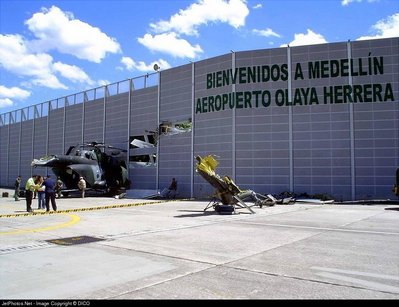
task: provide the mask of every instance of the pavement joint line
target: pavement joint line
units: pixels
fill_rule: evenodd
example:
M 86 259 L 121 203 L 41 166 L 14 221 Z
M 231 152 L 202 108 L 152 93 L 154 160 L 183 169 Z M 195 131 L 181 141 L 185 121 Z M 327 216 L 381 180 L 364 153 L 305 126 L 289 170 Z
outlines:
M 347 287 L 351 288 L 364 290 L 373 291 L 396 295 L 397 293 L 392 291 L 375 289 L 371 287 L 358 286 L 354 285 L 344 284 L 333 282 L 331 282 L 320 280 L 315 279 L 296 276 L 289 275 L 285 274 L 281 274 L 268 272 L 251 269 L 237 267 L 221 265 L 219 266 L 224 266 L 231 269 L 238 270 L 251 273 L 255 273 L 276 277 L 281 277 L 303 281 L 306 281 L 314 283 L 318 283 L 342 287 Z
M 135 249 L 131 249 L 124 247 L 116 247 L 134 251 L 142 253 L 151 254 L 157 256 L 172 258 L 187 261 L 210 265 L 210 266 L 199 270 L 178 276 L 157 282 L 156 283 L 120 293 L 107 298 L 116 298 L 122 295 L 124 295 L 145 289 L 146 288 L 179 279 L 194 274 L 217 268 L 225 268 L 242 271 L 250 273 L 255 273 L 275 277 L 282 277 L 297 280 L 329 285 L 341 287 L 349 287 L 349 288 L 365 290 L 369 291 L 373 291 L 390 294 L 398 294 L 395 292 L 387 290 L 375 289 L 371 287 L 368 287 L 332 282 L 297 276 L 261 271 L 254 269 L 243 268 L 234 266 L 233 263 L 238 261 L 243 260 L 268 251 L 268 250 L 257 253 L 253 255 L 241 257 L 241 258 L 228 261 L 224 263 L 215 263 L 203 261 L 196 260 L 188 258 L 166 255 L 168 254 L 161 254 L 153 252 L 139 250 Z M 107 246 L 115 248 L 115 246 L 107 245 Z
M 237 215 L 231 214 L 233 215 L 226 215 L 222 218 L 217 220 L 210 220 L 204 221 L 198 224 L 192 225 L 182 225 L 166 228 L 155 229 L 143 231 L 136 232 L 134 231 L 121 233 L 117 234 L 107 235 L 100 235 L 100 236 L 110 240 L 115 239 L 131 236 L 137 236 L 155 233 L 165 232 L 179 230 L 194 228 L 205 226 L 213 225 L 226 222 L 231 222 L 240 221 L 244 219 L 251 218 L 256 218 L 252 215 L 241 215 L 237 214 Z
M 134 288 L 136 289 L 128 290 L 108 297 L 105 299 L 118 299 L 118 297 L 129 294 L 139 291 L 145 290 L 145 289 L 159 285 L 161 285 L 165 283 L 177 280 L 188 276 L 197 274 L 213 268 L 218 266 L 216 265 L 212 265 L 214 266 L 190 272 L 173 277 L 156 282 L 140 287 Z M 182 259 L 185 260 L 187 259 Z
M 219 268 L 226 268 L 234 270 L 237 270 L 249 273 L 253 273 L 275 277 L 281 277 L 289 279 L 299 280 L 308 282 L 313 283 L 324 284 L 333 286 L 357 289 L 380 292 L 390 294 L 398 294 L 391 291 L 385 290 L 375 289 L 367 287 L 334 282 L 325 281 L 312 278 L 301 277 L 299 276 L 262 271 L 254 269 L 244 268 L 238 267 L 233 265 L 232 263 L 242 260 L 246 258 L 252 257 L 255 255 L 247 256 L 218 264 L 210 262 L 194 260 L 188 258 L 172 256 L 168 255 L 145 251 L 133 249 L 129 249 L 137 252 L 146 253 L 158 256 L 178 259 L 188 261 L 210 265 L 207 267 L 191 272 L 151 284 L 140 287 L 109 296 L 107 299 L 115 299 L 119 297 L 127 294 L 136 292 L 147 288 L 165 283 L 179 279 L 187 277 L 187 276 Z M 262 251 L 261 253 L 268 252 L 266 251 Z
M 117 247 L 115 246 L 106 244 L 107 241 L 114 240 L 121 238 L 139 236 L 149 234 L 164 232 L 179 230 L 199 227 L 211 225 L 238 220 L 240 220 L 243 218 L 249 218 L 252 216 L 236 216 L 232 215 L 228 217 L 234 217 L 232 220 L 227 217 L 225 217 L 219 220 L 205 221 L 200 224 L 194 225 L 184 225 L 172 227 L 164 229 L 163 228 L 137 232 L 132 232 L 108 235 L 109 234 L 101 235 L 95 235 L 95 237 L 104 239 L 105 241 L 100 244 L 111 247 Z M 0 249 L 0 254 L 13 250 L 21 249 L 22 248 L 26 248 L 30 249 L 31 245 L 20 245 L 20 246 L 9 248 Z M 151 253 L 147 252 L 138 250 L 136 251 L 147 253 Z M 45 243 L 42 247 L 48 247 Z M 214 265 L 214 263 L 210 263 L 204 262 L 205 263 Z M 181 258 L 186 260 L 193 261 L 189 259 Z M 60 213 L 62 211 L 56 211 Z
M 254 269 L 243 268 L 234 266 L 233 263 L 244 259 L 252 257 L 255 255 L 263 253 L 268 251 L 262 251 L 261 253 L 257 253 L 253 255 L 243 257 L 222 263 L 214 263 L 187 258 L 167 255 L 168 254 L 161 254 L 153 252 L 139 250 L 135 249 L 131 249 L 124 247 L 118 247 L 107 245 L 107 246 L 115 248 L 120 248 L 153 255 L 158 256 L 171 258 L 198 263 L 210 265 L 210 266 L 205 268 L 170 278 L 148 285 L 109 296 L 107 299 L 115 299 L 119 297 L 127 294 L 132 293 L 154 286 L 162 284 L 179 279 L 187 277 L 187 276 L 210 270 L 217 268 L 226 268 L 234 270 L 237 270 L 249 273 L 253 273 L 275 277 L 280 277 L 314 283 L 323 284 L 341 287 L 349 287 L 349 288 L 373 291 L 390 294 L 398 294 L 391 291 L 386 290 L 382 290 L 360 286 L 331 282 L 309 278 L 284 274 L 280 274 L 276 273 L 261 271 Z
M 55 247 L 55 245 L 48 242 L 41 241 L 39 242 L 33 243 L 20 245 L 12 246 L 8 246 L 1 248 L 0 249 L 0 255 L 6 254 L 14 252 L 25 251 L 35 249 L 39 249 L 51 247 Z
M 177 200 L 167 200 L 157 201 L 145 202 L 125 204 L 109 205 L 93 207 L 83 208 L 79 208 L 60 210 L 55 211 L 37 212 L 32 212 L 17 214 L 4 214 L 0 215 L 0 218 L 9 218 L 20 217 L 40 215 L 58 214 L 63 213 L 78 212 L 98 210 L 118 208 L 132 207 L 153 204 L 158 204 L 170 202 L 175 202 L 186 201 L 189 199 L 181 199 Z
M 323 227 L 311 226 L 295 225 L 283 224 L 265 223 L 249 222 L 245 222 L 245 221 L 241 223 L 249 224 L 267 226 L 279 227 L 294 228 L 298 228 L 324 231 L 328 231 L 349 232 L 359 233 L 374 234 L 378 234 L 395 235 L 399 235 L 399 233 L 397 232 L 388 232 L 378 231 L 360 230 L 354 229 L 334 228 Z

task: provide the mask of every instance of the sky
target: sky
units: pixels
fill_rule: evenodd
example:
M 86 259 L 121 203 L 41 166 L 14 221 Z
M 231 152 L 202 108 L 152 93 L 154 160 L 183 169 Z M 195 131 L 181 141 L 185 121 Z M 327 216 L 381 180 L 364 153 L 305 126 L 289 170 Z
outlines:
M 399 37 L 399 0 L 312 0 L 308 1 L 294 0 L 172 0 L 90 0 L 82 1 L 0 0 L 0 114 L 70 95 L 101 86 L 154 72 L 155 63 L 163 70 L 237 51 L 277 48 L 288 46 L 308 45 L 390 37 Z

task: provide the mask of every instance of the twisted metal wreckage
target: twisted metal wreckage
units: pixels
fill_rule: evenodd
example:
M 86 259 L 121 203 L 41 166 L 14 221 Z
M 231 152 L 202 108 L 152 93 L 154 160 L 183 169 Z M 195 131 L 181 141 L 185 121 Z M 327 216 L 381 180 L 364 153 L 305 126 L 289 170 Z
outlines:
M 213 199 L 209 203 L 204 210 L 205 211 L 211 207 L 217 212 L 227 214 L 232 212 L 236 213 L 236 209 L 244 208 L 248 209 L 251 213 L 256 213 L 250 208 L 254 206 L 258 206 L 261 208 L 264 206 L 271 206 L 275 205 L 277 200 L 271 195 L 269 193 L 267 196 L 257 193 L 252 190 L 241 190 L 227 174 L 222 178 L 214 171 L 219 163 L 212 155 L 208 155 L 203 158 L 198 155 L 196 157 L 197 162 L 196 171 L 199 174 L 216 189 Z M 246 204 L 243 200 L 251 200 L 252 204 L 250 205 Z
M 78 183 L 80 176 L 85 179 L 87 186 L 87 190 L 97 191 L 104 194 L 117 195 L 123 194 L 130 186 L 130 181 L 128 178 L 126 163 L 126 150 L 94 141 L 75 145 L 70 147 L 64 155 L 48 155 L 39 159 L 34 159 L 31 163 L 31 167 L 48 167 L 52 169 L 53 173 L 63 181 L 63 187 L 61 191 L 63 196 L 68 196 L 70 192 L 74 192 L 78 191 Z

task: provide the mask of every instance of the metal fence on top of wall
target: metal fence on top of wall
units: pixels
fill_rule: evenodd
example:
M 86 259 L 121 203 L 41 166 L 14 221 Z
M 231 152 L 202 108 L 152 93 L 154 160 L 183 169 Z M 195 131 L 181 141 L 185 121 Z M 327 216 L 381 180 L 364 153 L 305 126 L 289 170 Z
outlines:
M 64 153 L 70 145 L 91 140 L 105 142 L 107 138 L 112 140 L 114 146 L 123 146 L 129 150 L 129 146 L 126 141 L 129 134 L 130 125 L 125 124 L 130 122 L 130 102 L 131 93 L 137 90 L 156 87 L 159 81 L 157 73 L 151 73 L 139 77 L 128 79 L 44 102 L 9 112 L 0 114 L 0 157 L 0 186 L 11 186 L 18 175 L 22 176 L 24 180 L 32 175 L 33 169 L 28 167 L 33 159 L 55 153 Z M 121 135 L 119 126 L 116 132 L 112 132 L 114 123 L 112 117 L 107 118 L 107 114 L 113 114 L 116 112 L 127 119 L 124 125 L 125 134 Z M 34 171 L 40 175 L 45 175 L 48 170 L 39 168 Z

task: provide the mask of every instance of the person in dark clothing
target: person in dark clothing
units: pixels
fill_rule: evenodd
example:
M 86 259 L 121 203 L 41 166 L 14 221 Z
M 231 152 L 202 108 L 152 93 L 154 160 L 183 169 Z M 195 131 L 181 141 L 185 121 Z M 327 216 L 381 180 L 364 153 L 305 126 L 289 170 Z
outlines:
M 173 178 L 171 183 L 169 187 L 169 190 L 174 191 L 178 190 L 177 189 L 177 182 L 175 178 Z
M 21 176 L 18 176 L 16 179 L 14 186 L 15 190 L 14 193 L 14 197 L 15 201 L 19 201 L 20 188 L 21 180 Z
M 177 182 L 175 178 L 173 178 L 171 183 L 169 187 L 170 188 L 166 188 L 160 193 L 162 197 L 173 199 L 176 197 L 177 191 Z
M 399 168 L 397 168 L 396 173 L 396 181 L 394 185 L 393 190 L 394 194 L 399 197 Z
M 56 182 L 49 174 L 43 184 L 46 188 L 45 189 L 45 197 L 46 211 L 49 212 L 50 210 L 50 202 L 51 200 L 51 204 L 54 211 L 57 211 L 56 198 L 56 190 L 55 192 L 56 186 Z

